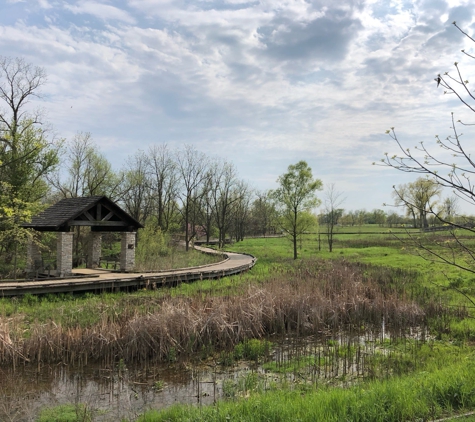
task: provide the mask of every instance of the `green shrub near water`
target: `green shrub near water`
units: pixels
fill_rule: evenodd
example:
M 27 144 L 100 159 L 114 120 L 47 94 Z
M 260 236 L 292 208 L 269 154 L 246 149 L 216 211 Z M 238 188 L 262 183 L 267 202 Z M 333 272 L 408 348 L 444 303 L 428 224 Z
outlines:
M 93 417 L 92 413 L 86 405 L 80 404 L 65 404 L 50 408 L 46 408 L 41 411 L 37 422 L 93 422 Z
M 254 339 L 249 340 L 238 344 L 234 347 L 234 358 L 237 360 L 248 360 L 257 361 L 262 358 L 268 355 L 271 349 L 272 345 L 270 341 L 266 340 Z

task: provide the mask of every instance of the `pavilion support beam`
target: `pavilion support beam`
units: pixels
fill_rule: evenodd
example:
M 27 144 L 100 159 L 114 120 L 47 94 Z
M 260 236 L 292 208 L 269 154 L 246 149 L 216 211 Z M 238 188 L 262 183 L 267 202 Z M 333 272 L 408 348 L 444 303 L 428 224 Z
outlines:
M 89 241 L 87 259 L 87 268 L 98 268 L 100 261 L 102 249 L 102 232 L 95 232 L 91 231 L 89 235 Z
M 68 276 L 72 274 L 72 267 L 73 261 L 72 257 L 73 249 L 73 232 L 59 232 L 57 239 L 57 275 L 60 277 L 64 277 Z
M 121 245 L 120 268 L 121 271 L 133 271 L 135 264 L 135 248 L 136 232 L 122 232 Z

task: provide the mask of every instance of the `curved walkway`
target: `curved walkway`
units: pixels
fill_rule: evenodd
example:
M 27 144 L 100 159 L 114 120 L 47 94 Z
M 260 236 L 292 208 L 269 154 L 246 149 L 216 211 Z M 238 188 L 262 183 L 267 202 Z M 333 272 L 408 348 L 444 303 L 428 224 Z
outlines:
M 114 291 L 128 288 L 132 289 L 151 288 L 156 288 L 164 286 L 173 286 L 183 282 L 189 282 L 204 279 L 214 279 L 241 273 L 255 266 L 256 258 L 250 255 L 227 252 L 223 255 L 227 258 L 218 263 L 197 267 L 153 272 L 121 273 L 98 269 L 74 269 L 72 278 L 56 279 L 52 278 L 35 281 L 0 282 L 0 297 L 17 296 L 27 294 L 68 293 L 90 291 Z M 218 253 L 212 249 L 196 246 L 194 248 L 205 253 Z

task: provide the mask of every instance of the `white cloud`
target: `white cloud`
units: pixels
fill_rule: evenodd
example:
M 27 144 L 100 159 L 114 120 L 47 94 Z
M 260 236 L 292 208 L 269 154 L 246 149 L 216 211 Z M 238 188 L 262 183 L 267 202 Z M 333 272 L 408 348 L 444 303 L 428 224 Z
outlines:
M 105 21 L 115 20 L 123 22 L 129 24 L 135 23 L 135 19 L 128 13 L 125 11 L 113 6 L 101 3 L 85 0 L 87 1 L 80 1 L 75 5 L 65 5 L 64 8 L 70 11 L 75 14 L 88 14 Z
M 432 1 L 352 2 L 266 0 L 255 2 L 231 0 L 221 2 L 180 0 L 78 1 L 68 3 L 40 0 L 48 9 L 31 10 L 16 24 L 0 23 L 0 48 L 5 55 L 21 55 L 32 63 L 46 67 L 49 77 L 43 104 L 61 135 L 68 136 L 79 130 L 92 132 L 95 140 L 106 148 L 112 160 L 121 160 L 135 149 L 156 142 L 167 142 L 171 145 L 192 144 L 209 153 L 218 153 L 237 163 L 240 169 L 267 188 L 288 165 L 301 159 L 307 159 L 314 169 L 314 174 L 325 182 L 336 181 L 347 189 L 362 189 L 365 178 L 381 178 L 381 186 L 372 180 L 371 193 L 389 197 L 366 204 L 345 204 L 350 208 L 373 208 L 391 199 L 387 191 L 387 171 L 370 167 L 392 144 L 383 131 L 395 125 L 404 140 L 411 144 L 429 138 L 449 125 L 449 108 L 458 106 L 436 89 L 433 79 L 436 73 L 449 69 L 459 59 L 468 75 L 475 73 L 470 60 L 461 60 L 459 51 L 465 43 L 453 27 L 442 22 L 439 16 L 459 14 L 470 18 L 470 3 L 457 4 L 467 9 L 453 9 L 443 0 L 436 5 Z M 28 7 L 23 2 L 9 7 Z
M 48 0 L 38 0 L 38 3 L 41 8 L 45 9 L 49 9 L 53 8 L 53 5 L 50 4 Z

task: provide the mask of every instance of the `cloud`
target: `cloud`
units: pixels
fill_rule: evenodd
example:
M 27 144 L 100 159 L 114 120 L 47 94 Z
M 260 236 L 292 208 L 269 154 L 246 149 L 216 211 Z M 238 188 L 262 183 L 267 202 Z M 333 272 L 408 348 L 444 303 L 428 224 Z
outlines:
M 326 12 L 324 16 L 319 17 L 309 22 L 297 22 L 281 17 L 274 20 L 267 25 L 259 29 L 260 41 L 264 45 L 266 54 L 278 61 L 306 61 L 316 60 L 320 62 L 329 62 L 333 64 L 344 59 L 347 53 L 350 44 L 362 26 L 359 20 L 351 17 L 344 10 L 334 9 Z
M 45 67 L 49 76 L 42 103 L 61 136 L 67 137 L 79 130 L 91 132 L 117 166 L 128 155 L 153 143 L 166 142 L 173 146 L 192 144 L 211 155 L 218 154 L 236 163 L 242 172 L 268 189 L 288 165 L 303 158 L 308 160 L 317 176 L 326 183 L 334 181 L 364 197 L 365 177 L 387 180 L 387 176 L 368 166 L 384 152 L 390 142 L 383 134 L 388 127 L 396 125 L 405 141 L 430 139 L 448 119 L 448 110 L 457 110 L 457 101 L 436 89 L 434 77 L 458 59 L 467 40 L 448 22 L 454 17 L 469 28 L 474 8 L 467 2 L 454 5 L 442 0 L 406 2 L 354 1 L 336 3 L 332 1 L 278 0 L 185 0 L 73 1 L 39 0 L 35 2 L 9 3 L 0 20 L 0 48 L 4 55 L 21 56 L 31 63 Z M 475 72 L 468 58 L 462 63 L 467 74 Z M 378 181 L 371 180 L 371 193 L 376 195 Z M 370 205 L 347 204 L 349 208 L 374 208 Z
M 104 21 L 108 21 L 115 20 L 123 22 L 129 24 L 134 24 L 135 20 L 130 14 L 123 10 L 113 6 L 101 3 L 85 0 L 87 1 L 80 1 L 74 5 L 65 5 L 64 8 L 75 14 L 86 14 L 91 15 L 95 17 Z
M 52 9 L 54 6 L 47 0 L 38 0 L 38 3 L 41 8 L 46 9 Z

